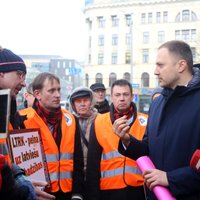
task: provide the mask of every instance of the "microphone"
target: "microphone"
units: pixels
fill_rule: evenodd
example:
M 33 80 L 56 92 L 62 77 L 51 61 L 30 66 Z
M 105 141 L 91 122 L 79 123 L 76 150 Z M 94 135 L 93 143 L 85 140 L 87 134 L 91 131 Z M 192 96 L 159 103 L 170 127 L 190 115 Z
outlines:
M 200 171 L 200 149 L 197 149 L 193 154 L 191 159 L 190 162 L 190 167 L 198 171 L 199 173 Z
M 176 200 L 176 199 L 171 193 L 168 189 L 169 188 L 162 186 L 158 185 L 156 186 L 152 189 L 154 193 L 158 200 Z M 136 161 L 136 162 L 138 166 L 142 172 L 142 174 L 145 170 L 150 169 L 155 169 L 155 166 L 154 165 L 148 156 L 143 156 L 139 158 Z

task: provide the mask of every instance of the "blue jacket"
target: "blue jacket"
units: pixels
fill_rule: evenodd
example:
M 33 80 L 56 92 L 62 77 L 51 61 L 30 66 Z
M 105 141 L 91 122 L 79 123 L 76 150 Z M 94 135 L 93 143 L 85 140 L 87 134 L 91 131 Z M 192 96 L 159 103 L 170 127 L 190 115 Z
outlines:
M 131 138 L 131 143 L 125 152 L 122 146 L 123 145 L 119 144 L 119 151 L 125 155 L 136 159 L 143 155 L 149 155 L 156 168 L 167 172 L 167 176 L 169 183 L 169 188 L 176 198 L 182 200 L 200 200 L 200 174 L 189 166 L 191 157 L 196 149 L 200 149 L 200 71 L 197 71 L 194 77 L 187 87 L 183 86 L 178 86 L 173 90 L 164 88 L 162 94 L 153 101 L 149 113 L 149 117 L 145 136 L 142 142 L 138 141 L 134 138 Z M 151 195 L 150 193 L 151 199 L 156 199 L 152 192 Z

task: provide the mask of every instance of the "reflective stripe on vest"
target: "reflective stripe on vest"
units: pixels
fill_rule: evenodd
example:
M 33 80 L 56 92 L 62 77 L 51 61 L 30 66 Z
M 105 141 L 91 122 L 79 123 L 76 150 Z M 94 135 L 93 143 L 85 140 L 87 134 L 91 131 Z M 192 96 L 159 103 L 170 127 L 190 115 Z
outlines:
M 56 192 L 60 190 L 65 193 L 72 191 L 72 177 L 73 169 L 74 143 L 76 127 L 74 116 L 69 112 L 65 110 L 62 110 L 62 117 L 61 124 L 62 136 L 59 150 L 54 139 L 48 127 L 36 112 L 33 108 L 29 107 L 29 108 L 20 111 L 20 115 L 27 115 L 27 120 L 24 121 L 26 128 L 40 128 L 41 136 L 44 148 L 45 155 L 47 164 L 47 168 L 49 175 L 51 186 L 51 192 Z
M 107 152 L 109 153 L 102 154 L 101 160 L 106 160 L 118 157 L 122 157 L 122 155 L 117 151 L 113 151 L 111 152 Z
M 73 153 L 60 153 L 60 160 L 59 158 L 59 154 L 47 154 L 46 157 L 46 161 L 49 162 L 55 162 L 61 160 L 63 161 L 68 160 L 73 160 Z
M 63 172 L 57 173 L 59 172 L 55 172 L 53 173 L 49 173 L 50 178 L 52 181 L 61 180 L 68 179 L 72 178 L 72 172 Z
M 124 171 L 124 168 L 118 168 L 116 169 L 108 170 L 101 172 L 101 177 L 104 178 L 110 177 L 118 175 L 123 175 Z M 108 160 L 113 158 L 122 157 L 124 157 L 117 151 L 111 151 L 113 152 L 109 152 L 105 154 L 102 154 L 102 156 L 101 160 Z M 126 173 L 141 174 L 141 171 L 137 168 L 129 166 L 125 166 L 125 171 Z
M 95 123 L 95 131 L 98 142 L 102 148 L 102 152 L 100 166 L 100 170 L 101 175 L 100 182 L 100 189 L 103 190 L 119 189 L 127 187 L 127 185 L 135 187 L 142 186 L 143 184 L 143 178 L 139 169 L 135 161 L 134 160 L 124 156 L 118 152 L 119 137 L 113 132 L 112 125 L 110 118 L 110 113 L 105 113 L 107 114 L 97 116 Z M 141 140 L 143 137 L 145 129 L 145 126 L 142 126 L 137 117 L 135 121 L 131 127 L 129 133 L 136 138 Z
M 122 175 L 124 174 L 124 170 L 127 174 L 128 173 L 139 174 L 137 175 L 141 174 L 141 171 L 137 168 L 132 167 L 128 166 L 125 166 L 125 167 L 125 171 L 124 169 L 124 168 L 119 168 L 111 170 L 106 170 L 108 171 L 101 172 L 101 177 L 103 178 L 114 177 L 112 176 Z

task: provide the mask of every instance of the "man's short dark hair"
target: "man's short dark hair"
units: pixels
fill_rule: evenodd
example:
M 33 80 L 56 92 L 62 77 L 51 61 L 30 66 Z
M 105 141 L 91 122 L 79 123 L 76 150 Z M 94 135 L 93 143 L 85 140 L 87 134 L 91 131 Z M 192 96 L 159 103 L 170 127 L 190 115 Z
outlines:
M 114 81 L 111 87 L 111 93 L 112 95 L 114 86 L 128 86 L 130 90 L 131 95 L 132 93 L 132 87 L 129 81 L 128 81 L 124 79 L 118 79 L 120 80 L 116 80 L 115 83 Z
M 169 41 L 161 45 L 158 49 L 165 48 L 167 48 L 170 53 L 180 59 L 182 59 L 186 61 L 188 66 L 188 68 L 192 74 L 193 62 L 193 57 L 192 52 L 190 46 L 186 43 L 182 41 L 176 40 L 171 40 L 173 41 Z

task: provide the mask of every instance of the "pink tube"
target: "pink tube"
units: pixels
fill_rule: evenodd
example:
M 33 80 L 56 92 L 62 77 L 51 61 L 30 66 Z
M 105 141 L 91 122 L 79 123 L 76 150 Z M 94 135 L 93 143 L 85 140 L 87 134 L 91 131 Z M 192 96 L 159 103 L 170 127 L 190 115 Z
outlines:
M 176 200 L 176 199 L 167 188 L 168 187 L 160 186 L 155 186 L 153 189 L 153 191 L 158 200 Z M 137 164 L 142 172 L 142 174 L 145 170 L 150 169 L 155 169 L 155 166 L 154 165 L 148 156 L 143 156 L 139 158 L 136 161 Z

